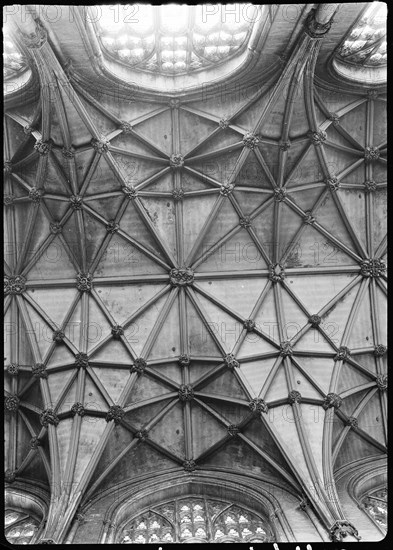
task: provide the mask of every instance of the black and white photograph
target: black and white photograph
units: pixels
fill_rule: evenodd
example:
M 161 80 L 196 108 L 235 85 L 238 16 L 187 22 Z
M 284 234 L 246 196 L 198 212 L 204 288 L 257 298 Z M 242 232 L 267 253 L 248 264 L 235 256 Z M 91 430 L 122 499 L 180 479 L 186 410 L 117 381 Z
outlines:
M 4 398 L 4 531 L 1 545 L 148 545 L 155 550 L 168 550 L 176 544 L 233 543 L 247 550 L 351 550 L 357 542 L 368 548 L 387 549 L 387 415 L 387 5 L 386 1 L 300 4 L 204 3 L 53 5 L 8 4 L 3 7 Z

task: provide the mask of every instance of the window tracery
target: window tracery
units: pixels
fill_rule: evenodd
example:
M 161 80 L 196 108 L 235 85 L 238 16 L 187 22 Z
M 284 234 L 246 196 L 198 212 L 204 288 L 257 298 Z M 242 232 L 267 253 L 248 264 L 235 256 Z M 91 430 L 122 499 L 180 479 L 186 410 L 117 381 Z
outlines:
M 386 26 L 387 8 L 387 4 L 383 2 L 373 2 L 364 13 L 362 17 L 352 29 L 339 49 L 337 53 L 340 59 L 347 63 L 364 66 L 365 67 L 369 66 L 373 67 L 386 64 L 387 60 Z
M 3 46 L 3 76 L 5 81 L 9 81 L 11 79 L 23 73 L 28 67 L 27 61 L 20 51 L 15 41 L 9 33 L 4 29 Z
M 19 544 L 23 545 L 27 544 L 31 544 L 39 528 L 39 522 L 27 514 L 20 511 L 9 509 L 5 509 L 5 536 L 8 542 L 12 544 Z
M 387 488 L 383 488 L 369 493 L 362 499 L 362 503 L 364 508 L 377 524 L 387 531 Z
M 209 4 L 209 9 L 201 5 L 196 6 L 172 4 L 156 7 L 147 4 L 101 6 L 101 14 L 96 24 L 97 35 L 103 49 L 112 59 L 134 68 L 170 75 L 185 74 L 200 69 L 209 68 L 227 60 L 245 49 L 253 24 L 257 20 L 256 8 L 243 13 L 241 4 L 234 4 L 223 6 L 219 4 Z
M 126 544 L 142 544 L 195 541 L 206 542 L 243 542 L 247 541 L 262 542 L 271 540 L 272 532 L 263 519 L 257 514 L 235 504 L 203 498 L 189 498 L 183 498 L 154 507 L 136 517 L 124 529 L 121 536 L 121 543 Z

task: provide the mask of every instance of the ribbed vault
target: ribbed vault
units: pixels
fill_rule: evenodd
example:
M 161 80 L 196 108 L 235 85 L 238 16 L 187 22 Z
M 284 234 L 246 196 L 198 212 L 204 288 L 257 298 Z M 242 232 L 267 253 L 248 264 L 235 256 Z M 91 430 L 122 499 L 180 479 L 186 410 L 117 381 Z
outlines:
M 31 18 L 21 30 L 25 35 L 35 32 L 28 45 L 40 82 L 40 100 L 8 106 L 5 115 L 5 187 L 6 459 L 6 481 L 18 483 L 28 479 L 51 489 L 52 497 L 44 538 L 62 541 L 76 512 L 98 492 L 152 471 L 185 471 L 192 477 L 205 470 L 254 472 L 309 502 L 326 528 L 345 518 L 334 484 L 334 469 L 361 457 L 386 455 L 386 326 L 384 317 L 386 290 L 386 173 L 385 94 L 367 90 L 339 92 L 313 80 L 321 39 L 302 29 L 291 55 L 274 78 L 247 98 L 236 92 L 220 97 L 144 100 L 96 99 L 65 71 L 44 31 Z

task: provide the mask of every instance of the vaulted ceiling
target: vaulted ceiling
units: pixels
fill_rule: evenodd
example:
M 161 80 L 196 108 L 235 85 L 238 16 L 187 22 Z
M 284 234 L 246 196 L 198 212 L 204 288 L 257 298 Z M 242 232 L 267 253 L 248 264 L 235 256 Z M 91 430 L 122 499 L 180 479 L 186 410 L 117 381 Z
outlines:
M 386 90 L 333 84 L 313 76 L 326 40 L 304 25 L 310 6 L 294 22 L 274 14 L 266 40 L 267 53 L 277 59 L 272 71 L 261 71 L 258 84 L 243 89 L 234 76 L 228 89 L 173 95 L 134 92 L 130 101 L 119 85 L 117 97 L 83 84 L 83 72 L 66 68 L 88 62 L 88 43 L 66 61 L 62 53 L 82 30 L 75 24 L 65 25 L 61 42 L 58 33 L 45 40 L 46 31 L 31 19 L 12 21 L 30 39 L 28 51 L 36 84 L 7 100 L 4 123 L 5 169 L 5 320 L 6 460 L 7 480 L 16 483 L 24 481 L 62 492 L 51 503 L 46 534 L 60 541 L 78 507 L 101 491 L 152 472 L 177 471 L 195 476 L 202 470 L 240 471 L 257 476 L 309 500 L 326 526 L 344 517 L 334 484 L 335 471 L 351 462 L 371 456 L 382 457 L 386 454 L 386 213 Z M 332 24 L 338 46 L 356 17 Z M 269 51 L 281 24 L 280 44 Z M 287 57 L 277 60 L 288 42 Z

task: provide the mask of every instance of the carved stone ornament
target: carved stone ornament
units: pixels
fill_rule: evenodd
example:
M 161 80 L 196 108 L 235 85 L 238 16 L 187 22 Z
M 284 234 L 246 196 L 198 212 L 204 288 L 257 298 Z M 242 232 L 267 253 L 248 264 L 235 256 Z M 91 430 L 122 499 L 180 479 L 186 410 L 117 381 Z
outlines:
M 137 373 L 142 374 L 144 371 L 147 365 L 146 361 L 142 358 L 136 358 L 134 362 L 130 369 L 131 374 L 132 373 L 137 372 Z
M 26 135 L 31 135 L 34 130 L 34 129 L 31 125 L 28 125 L 24 126 L 23 130 Z
M 169 274 L 170 278 L 170 283 L 174 286 L 179 286 L 192 285 L 194 281 L 194 273 L 192 269 L 188 267 L 183 268 L 178 268 L 180 269 L 175 268 L 171 269 Z
M 194 460 L 185 460 L 183 463 L 183 467 L 186 472 L 191 472 L 195 470 L 196 468 L 196 464 Z
M 236 360 L 235 356 L 231 353 L 229 354 L 227 354 L 224 358 L 225 365 L 230 369 L 232 370 L 235 368 L 239 368 L 240 366 L 239 362 Z
M 380 152 L 378 148 L 376 147 L 366 147 L 364 151 L 364 157 L 367 162 L 372 162 L 378 160 L 380 156 Z
M 46 43 L 47 39 L 47 33 L 45 29 L 37 19 L 36 22 L 35 32 L 27 35 L 20 32 L 22 39 L 25 45 L 29 49 L 37 49 L 42 47 Z
M 37 140 L 34 146 L 34 148 L 39 154 L 43 156 L 47 155 L 51 151 L 53 143 L 54 142 L 50 139 L 46 141 L 38 140 Z
M 81 416 L 82 418 L 85 414 L 85 409 L 82 403 L 78 402 L 77 402 L 73 404 L 71 408 L 71 413 L 73 417 L 77 415 Z
M 131 134 L 133 130 L 131 123 L 126 121 L 122 121 L 120 127 L 121 130 L 123 134 Z
M 322 24 L 318 23 L 316 19 L 316 9 L 314 8 L 310 10 L 310 11 L 306 19 L 305 28 L 305 32 L 312 38 L 316 39 L 323 38 L 325 34 L 329 31 L 334 20 L 332 19 L 326 23 Z
M 65 335 L 63 331 L 61 330 L 55 330 L 52 334 L 52 340 L 58 344 L 62 343 L 64 339 Z
M 111 329 L 111 333 L 114 339 L 120 339 L 121 336 L 124 335 L 124 330 L 122 326 L 120 325 L 113 325 Z
M 308 499 L 307 497 L 303 497 L 299 504 L 299 508 L 304 511 L 308 508 L 310 504 Z
M 188 354 L 183 354 L 179 356 L 178 362 L 181 367 L 185 367 L 190 365 L 191 360 Z
M 254 321 L 251 319 L 246 319 L 245 321 L 244 319 L 243 325 L 247 332 L 251 332 L 255 329 L 256 325 L 255 321 Z
M 4 294 L 6 295 L 10 294 L 11 295 L 19 295 L 23 293 L 26 289 L 26 278 L 20 275 L 16 276 L 4 276 Z
M 219 127 L 224 130 L 227 129 L 230 123 L 229 118 L 225 116 L 221 118 L 219 122 Z
M 333 393 L 329 393 L 325 398 L 325 399 L 322 405 L 324 410 L 326 410 L 330 408 L 339 409 L 342 403 L 342 398 L 337 394 Z
M 269 267 L 269 280 L 275 283 L 283 281 L 285 277 L 285 273 L 284 268 L 281 264 L 277 263 L 275 264 L 271 264 Z
M 81 368 L 86 369 L 89 365 L 89 361 L 87 353 L 81 352 L 75 355 L 75 365 L 78 369 Z
M 386 263 L 381 259 L 375 258 L 373 259 L 366 259 L 361 262 L 361 274 L 365 277 L 378 277 L 386 272 Z
M 41 190 L 37 189 L 36 187 L 32 187 L 29 192 L 29 199 L 33 202 L 37 204 L 39 204 L 41 200 L 42 194 L 43 194 Z
M 379 344 L 375 346 L 374 351 L 374 355 L 377 357 L 381 357 L 386 353 L 387 349 L 387 347 L 381 344 Z
M 338 360 L 345 361 L 351 354 L 351 353 L 348 347 L 344 346 L 340 347 L 337 354 L 334 358 L 335 361 L 340 361 Z
M 56 426 L 59 424 L 59 419 L 57 415 L 53 409 L 52 408 L 48 408 L 43 411 L 40 415 L 40 422 L 42 426 L 46 427 L 50 424 Z
M 191 385 L 187 384 L 182 384 L 184 385 L 181 385 L 178 392 L 179 398 L 182 402 L 191 401 L 194 397 L 194 391 Z
M 287 193 L 286 189 L 282 188 L 277 188 L 275 189 L 274 190 L 274 200 L 278 202 L 280 202 L 284 201 L 284 200 L 288 193 Z
M 184 195 L 184 190 L 182 189 L 175 189 L 172 191 L 172 195 L 175 201 L 180 201 L 183 199 Z
M 288 395 L 288 400 L 289 404 L 300 403 L 302 398 L 301 393 L 295 390 L 291 390 Z
M 247 132 L 244 136 L 242 141 L 244 146 L 252 150 L 254 150 L 257 146 L 259 142 L 260 141 L 258 136 L 252 132 Z
M 378 96 L 379 95 L 377 90 L 373 89 L 369 89 L 368 91 L 367 89 L 367 97 L 370 99 L 376 99 Z
M 361 538 L 358 534 L 357 529 L 349 522 L 345 520 L 337 520 L 333 525 L 330 530 L 330 537 L 332 542 L 341 542 L 349 535 L 355 537 L 359 541 Z
M 292 347 L 290 341 L 285 341 L 280 344 L 280 356 L 285 357 L 292 356 L 293 352 Z
M 14 204 L 15 196 L 16 195 L 10 194 L 6 195 L 4 195 L 3 200 L 4 205 L 6 206 L 10 206 Z
M 244 228 L 248 228 L 251 227 L 251 220 L 249 216 L 245 216 L 245 217 L 239 219 L 239 225 Z
M 312 314 L 308 320 L 308 321 L 312 326 L 313 327 L 315 328 L 320 325 L 321 321 L 321 317 L 315 314 L 313 316 Z
M 58 222 L 51 222 L 50 225 L 50 232 L 53 234 L 58 234 L 62 232 L 62 225 Z
M 346 425 L 352 428 L 357 428 L 358 426 L 358 421 L 356 417 L 350 416 L 346 421 Z
M 339 116 L 335 113 L 331 112 L 328 117 L 330 121 L 332 121 L 333 126 L 338 126 L 339 124 Z
M 9 469 L 8 468 L 5 472 L 4 476 L 5 482 L 9 483 L 13 483 L 14 482 L 16 478 L 16 472 Z
M 7 366 L 7 372 L 12 376 L 17 376 L 19 373 L 19 369 L 20 371 L 19 365 L 16 363 L 12 363 Z
M 267 413 L 268 411 L 268 407 L 266 403 L 263 399 L 258 398 L 254 398 L 250 401 L 249 405 L 249 409 L 255 414 L 263 413 Z
M 39 544 L 48 544 L 53 545 L 57 543 L 52 539 L 41 539 L 39 542 Z
M 138 195 L 138 193 L 136 189 L 132 186 L 128 185 L 124 185 L 122 188 L 123 193 L 131 200 L 135 199 Z
M 108 152 L 110 144 L 110 142 L 104 138 L 99 139 L 93 138 L 92 138 L 90 143 L 93 148 L 96 152 L 100 154 L 104 154 Z
M 169 106 L 174 109 L 179 108 L 180 104 L 180 100 L 179 99 L 171 98 L 169 102 Z
M 228 183 L 224 183 L 226 184 L 222 184 L 220 188 L 220 193 L 221 195 L 226 197 L 230 195 L 235 187 L 234 184 Z
M 184 160 L 183 156 L 179 153 L 173 153 L 170 158 L 169 161 L 170 166 L 175 169 L 177 169 L 181 168 L 184 164 Z
M 77 512 L 75 515 L 75 518 L 79 525 L 83 525 L 85 523 L 86 519 L 86 518 L 85 514 L 81 512 Z
M 141 429 L 135 433 L 135 437 L 141 441 L 146 441 L 144 440 L 148 439 L 148 431 L 145 429 Z
M 31 449 L 36 450 L 37 450 L 40 445 L 41 447 L 41 440 L 36 436 L 35 436 L 30 440 L 29 444 Z
M 71 146 L 69 147 L 63 147 L 62 150 L 62 154 L 64 158 L 70 159 L 74 158 L 75 154 L 75 151 L 73 147 Z
M 384 391 L 387 390 L 388 382 L 388 375 L 386 374 L 378 374 L 376 378 L 376 382 L 378 387 L 380 391 Z
M 46 366 L 42 363 L 37 363 L 31 366 L 32 373 L 35 378 L 40 378 L 47 379 L 48 375 L 46 370 Z
M 20 402 L 19 398 L 15 395 L 9 395 L 5 397 L 4 403 L 4 407 L 7 411 L 11 412 L 15 412 L 18 410 Z
M 333 191 L 337 191 L 340 187 L 340 183 L 338 179 L 335 177 L 330 177 L 325 180 L 326 185 Z
M 315 146 L 319 146 L 324 142 L 326 141 L 327 137 L 327 133 L 321 130 L 320 130 L 318 131 L 309 131 L 308 135 L 311 141 Z
M 236 425 L 232 424 L 227 427 L 228 434 L 232 437 L 236 437 L 240 432 L 240 428 Z
M 366 180 L 364 183 L 365 188 L 367 193 L 371 193 L 376 191 L 377 189 L 377 185 L 375 181 L 373 180 Z
M 291 145 L 290 141 L 280 141 L 279 144 L 279 149 L 283 151 L 287 151 L 290 147 Z
M 112 405 L 114 406 L 111 406 L 107 413 L 106 418 L 105 417 L 106 422 L 110 422 L 112 419 L 116 425 L 119 424 L 124 416 L 125 412 L 123 408 L 121 406 L 117 405 Z
M 4 171 L 9 174 L 12 173 L 12 161 L 8 160 L 7 160 L 5 161 L 4 162 Z
M 107 232 L 112 234 L 116 233 L 119 229 L 120 226 L 119 225 L 115 220 L 110 220 L 106 225 L 106 230 Z
M 89 275 L 82 273 L 78 273 L 77 276 L 76 281 L 76 285 L 77 289 L 81 292 L 90 292 L 92 288 L 92 279 Z
M 73 210 L 75 211 L 83 209 L 82 208 L 83 203 L 83 199 L 81 196 L 77 195 L 72 195 L 69 197 L 69 201 Z

